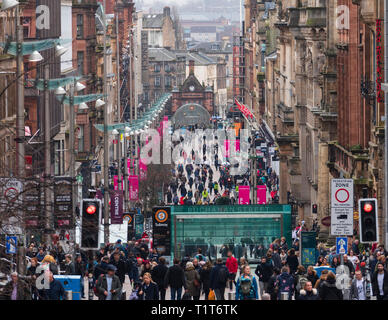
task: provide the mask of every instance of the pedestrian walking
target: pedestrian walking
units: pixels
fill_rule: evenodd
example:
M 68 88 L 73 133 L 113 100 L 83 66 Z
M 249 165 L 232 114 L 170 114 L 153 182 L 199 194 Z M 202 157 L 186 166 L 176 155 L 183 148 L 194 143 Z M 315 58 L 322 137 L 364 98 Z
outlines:
M 218 258 L 216 264 L 213 268 L 210 275 L 210 290 L 214 290 L 217 300 L 225 300 L 225 299 L 224 295 L 227 282 L 230 277 L 229 274 L 228 270 L 224 264 L 221 258 Z
M 210 290 L 210 276 L 212 269 L 212 265 L 210 261 L 207 261 L 203 266 L 199 272 L 200 277 L 200 281 L 202 284 L 202 289 L 204 293 L 205 297 L 205 300 L 208 300 L 208 298 Z
M 227 253 L 228 258 L 227 258 L 226 262 L 226 266 L 228 270 L 229 274 L 229 287 L 231 291 L 233 287 L 233 283 L 235 284 L 236 275 L 238 271 L 238 262 L 236 258 L 233 255 L 232 251 L 229 250 Z
M 258 278 L 259 282 L 260 296 L 262 296 L 266 291 L 267 293 L 268 283 L 273 273 L 273 267 L 272 263 L 267 261 L 267 259 L 264 255 L 262 258 L 261 256 L 261 261 L 257 266 L 255 272 Z
M 297 300 L 305 300 L 314 301 L 319 300 L 319 295 L 317 289 L 313 288 L 312 283 L 309 281 L 308 281 L 304 283 L 304 285 L 303 289 L 300 290 Z
M 372 287 L 373 293 L 376 297 L 377 295 L 377 300 L 388 300 L 388 273 L 386 269 L 385 271 L 384 265 L 382 262 L 378 262 L 376 268 L 377 266 L 377 271 L 373 274 L 372 279 Z
M 167 273 L 168 269 L 168 268 L 165 263 L 166 261 L 164 257 L 159 257 L 158 264 L 158 265 L 153 268 L 151 272 L 152 279 L 155 281 L 158 286 L 160 296 L 160 300 L 165 300 L 166 291 L 164 283 L 165 277 Z
M 338 289 L 336 285 L 336 277 L 334 273 L 330 271 L 329 271 L 327 275 L 326 279 L 322 284 L 320 292 L 319 290 L 319 295 L 321 299 L 322 300 L 343 300 L 343 295 L 342 290 Z
M 370 300 L 368 299 L 367 288 L 367 283 L 365 279 L 363 278 L 362 274 L 363 273 L 359 270 L 355 272 L 355 279 L 352 280 L 352 283 L 350 289 L 350 300 Z
M 251 273 L 250 266 L 246 265 L 243 270 L 242 274 L 237 281 L 236 288 L 236 300 L 257 300 L 259 299 L 258 292 L 258 287 L 256 279 Z
M 201 288 L 200 276 L 198 272 L 195 268 L 192 262 L 188 261 L 186 265 L 185 272 L 186 289 L 185 292 L 192 297 L 193 300 L 199 300 L 200 296 Z
M 11 281 L 8 282 L 5 286 L 2 294 L 5 300 L 32 300 L 32 294 L 29 286 L 24 280 L 20 279 L 17 272 L 13 272 L 12 274 L 11 272 Z
M 164 280 L 166 291 L 168 287 L 170 287 L 171 293 L 171 300 L 181 300 L 182 296 L 182 288 L 186 288 L 186 284 L 184 270 L 180 267 L 180 263 L 179 259 L 175 258 L 173 262 L 175 264 L 169 268 L 167 272 L 165 278 L 165 282 Z
M 115 266 L 110 264 L 107 268 L 107 274 L 101 275 L 97 281 L 96 287 L 97 293 L 99 300 L 121 300 L 121 294 L 122 286 L 119 277 L 115 274 L 116 270 Z
M 147 272 L 147 273 L 144 274 L 142 284 L 138 293 L 139 299 L 140 300 L 159 300 L 159 298 L 158 285 L 154 282 L 152 280 L 151 274 Z
M 283 293 L 286 293 L 288 296 L 288 300 L 291 300 L 294 292 L 295 287 L 294 286 L 294 279 L 292 275 L 290 274 L 290 270 L 288 266 L 284 266 L 281 270 L 281 274 L 277 277 L 276 288 L 275 290 L 278 292 L 278 300 L 280 300 Z
M 65 295 L 65 291 L 63 287 L 63 286 L 59 280 L 54 279 L 54 273 L 48 270 L 47 273 L 49 284 L 49 288 L 46 288 L 42 289 L 42 294 L 41 296 L 43 300 L 60 300 L 64 299 Z

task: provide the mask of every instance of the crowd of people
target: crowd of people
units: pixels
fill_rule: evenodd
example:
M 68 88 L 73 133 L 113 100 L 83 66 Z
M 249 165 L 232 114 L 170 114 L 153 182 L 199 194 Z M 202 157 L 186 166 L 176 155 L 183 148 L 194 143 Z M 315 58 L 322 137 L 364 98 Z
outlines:
M 176 257 L 171 265 L 152 248 L 146 240 L 132 241 L 122 244 L 119 239 L 116 243 L 107 245 L 91 256 L 75 246 L 73 254 L 65 254 L 61 245 L 36 248 L 33 242 L 27 250 L 28 264 L 25 277 L 13 272 L 10 280 L 1 292 L 1 298 L 12 300 L 56 300 L 65 299 L 65 291 L 61 282 L 55 279 L 55 275 L 79 275 L 82 280 L 89 278 L 90 282 L 89 290 L 101 300 L 117 300 L 126 299 L 124 285 L 127 275 L 132 288 L 128 300 L 165 300 L 167 289 L 170 288 L 170 300 L 199 300 L 202 296 L 206 300 L 224 300 L 231 297 L 225 297 L 227 287 L 236 300 L 282 300 L 286 299 L 307 300 L 366 300 L 373 296 L 380 300 L 388 300 L 387 252 L 383 245 L 375 244 L 369 248 L 362 246 L 356 238 L 349 247 L 349 254 L 343 256 L 343 265 L 348 268 L 351 280 L 349 297 L 345 297 L 342 290 L 338 289 L 336 283 L 336 274 L 327 268 L 337 268 L 341 263 L 341 259 L 335 252 L 335 248 L 328 248 L 322 243 L 318 244 L 316 264 L 306 267 L 299 264 L 299 248 L 294 244 L 289 248 L 285 237 L 272 242 L 267 249 L 260 245 L 259 261 L 255 269 L 251 269 L 252 265 L 244 256 L 237 259 L 231 250 L 226 250 L 226 256 L 213 259 L 202 252 L 201 248 L 191 255 L 187 255 L 179 261 Z M 49 282 L 49 288 L 39 288 L 36 284 L 36 280 L 44 272 Z M 325 267 L 319 277 L 315 267 Z M 86 291 L 81 280 L 81 292 L 84 299 Z
M 208 146 L 205 135 L 202 146 L 202 155 L 192 148 L 188 155 L 183 148 L 180 152 L 180 155 L 183 160 L 172 170 L 173 180 L 169 185 L 165 195 L 165 204 L 172 205 L 198 205 L 221 204 L 237 204 L 239 196 L 238 193 L 239 186 L 250 185 L 250 178 L 251 172 L 248 170 L 242 174 L 238 175 L 232 171 L 238 164 L 232 165 L 229 161 L 229 154 L 224 153 L 223 159 L 219 158 L 223 156 L 219 151 L 219 143 Z M 279 199 L 278 197 L 279 179 L 276 173 L 270 166 L 266 166 L 264 162 L 260 162 L 257 171 L 257 185 L 266 185 L 270 195 L 269 202 L 278 203 Z M 256 144 L 250 140 L 252 149 Z M 223 197 L 223 201 L 217 200 Z M 180 140 L 183 141 L 183 136 Z

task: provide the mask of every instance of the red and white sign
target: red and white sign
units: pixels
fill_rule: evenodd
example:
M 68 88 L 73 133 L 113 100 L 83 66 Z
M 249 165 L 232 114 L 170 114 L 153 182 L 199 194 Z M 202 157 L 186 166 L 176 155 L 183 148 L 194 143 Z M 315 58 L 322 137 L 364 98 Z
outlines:
M 352 179 L 332 179 L 331 182 L 331 234 L 337 236 L 349 236 L 353 235 L 353 208 L 354 204 L 353 193 L 353 185 L 354 183 Z
M 240 102 L 236 99 L 235 98 L 235 103 L 240 111 L 248 118 L 253 119 L 253 115 L 251 111 L 243 104 L 239 103 Z

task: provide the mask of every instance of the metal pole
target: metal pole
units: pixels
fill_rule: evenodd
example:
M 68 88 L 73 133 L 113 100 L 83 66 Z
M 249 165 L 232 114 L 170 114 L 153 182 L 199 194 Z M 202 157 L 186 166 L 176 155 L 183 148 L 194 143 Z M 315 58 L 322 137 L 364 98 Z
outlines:
M 24 122 L 25 118 L 24 113 L 24 91 L 23 62 L 22 43 L 24 39 L 23 33 L 23 29 L 20 23 L 20 10 L 19 5 L 15 7 L 16 19 L 16 41 L 17 45 L 16 68 L 16 75 L 17 83 L 16 87 L 17 93 L 17 98 L 16 103 L 17 103 L 16 126 L 16 149 L 17 153 L 16 157 L 17 161 L 18 178 L 24 182 L 25 174 L 25 148 L 24 144 L 25 138 L 25 131 Z M 19 245 L 19 252 L 17 264 L 19 274 L 25 274 L 25 251 L 23 247 Z M 24 213 L 22 210 L 20 214 L 24 223 Z M 24 234 L 25 234 L 23 224 L 19 224 Z
M 45 234 L 46 238 L 45 241 L 48 246 L 50 243 L 50 233 L 52 230 L 51 216 L 51 212 L 50 207 L 52 203 L 52 195 L 50 186 L 51 174 L 51 142 L 50 113 L 49 98 L 48 81 L 50 77 L 50 72 L 49 65 L 45 65 L 44 70 L 45 89 L 44 90 L 44 131 L 45 153 L 45 177 L 44 175 L 45 187 L 44 191 L 45 193 Z
M 109 163 L 109 152 L 108 129 L 108 108 L 106 105 L 104 108 L 104 243 L 109 243 L 109 180 L 108 182 L 109 177 L 108 173 Z M 103 15 L 103 75 L 103 89 L 104 97 L 106 98 L 107 91 L 106 82 L 107 63 L 106 50 L 106 0 L 103 0 L 103 7 L 104 10 Z
M 22 45 L 24 36 L 23 35 L 23 29 L 20 23 L 20 10 L 18 5 L 16 8 L 16 35 L 17 51 L 16 64 L 17 70 L 16 74 L 17 84 L 17 148 L 18 170 L 18 174 L 21 179 L 25 178 L 25 151 L 24 142 L 25 138 L 24 115 L 24 88 L 23 65 L 23 60 Z
M 133 49 L 132 42 L 132 34 L 130 31 L 130 39 L 129 60 L 129 91 L 130 111 L 130 123 L 132 126 L 133 122 L 133 113 L 132 84 L 132 66 L 133 62 L 132 57 L 132 47 Z M 130 169 L 133 168 L 134 162 L 133 152 L 134 140 L 136 139 L 136 135 L 132 135 L 130 139 L 129 155 L 129 159 L 131 159 L 131 162 Z M 126 199 L 131 207 L 131 201 L 130 203 L 129 198 Z M 129 196 L 128 192 L 125 196 Z M 132 169 L 131 172 L 132 174 Z
M 119 15 L 118 8 L 116 8 L 116 56 L 117 78 L 117 122 L 120 123 L 121 119 L 121 110 L 120 81 L 120 52 L 119 47 L 120 49 L 119 38 Z M 117 152 L 118 170 L 118 190 L 122 190 L 122 184 L 121 159 L 122 154 L 121 147 L 121 133 L 120 131 L 118 142 Z M 125 134 L 123 137 L 125 143 Z
M 388 131 L 388 91 L 385 91 L 385 98 L 384 102 L 385 108 L 385 141 L 384 164 L 385 168 L 384 173 L 384 207 L 385 217 L 384 215 L 385 223 L 385 246 L 388 246 L 388 139 L 387 135 Z M 385 0 L 384 3 L 384 59 L 384 63 L 385 83 L 388 83 L 388 29 L 387 25 L 388 21 L 388 0 Z
M 76 242 L 75 236 L 76 222 L 75 208 L 76 202 L 76 195 L 75 172 L 75 152 L 74 148 L 75 142 L 75 135 L 74 137 L 75 129 L 75 119 L 74 100 L 74 96 L 75 90 L 76 80 L 70 85 L 70 104 L 69 115 L 70 113 L 69 122 L 70 122 L 69 129 L 69 150 L 70 154 L 69 173 L 71 181 L 72 195 L 72 210 L 73 228 L 72 241 Z

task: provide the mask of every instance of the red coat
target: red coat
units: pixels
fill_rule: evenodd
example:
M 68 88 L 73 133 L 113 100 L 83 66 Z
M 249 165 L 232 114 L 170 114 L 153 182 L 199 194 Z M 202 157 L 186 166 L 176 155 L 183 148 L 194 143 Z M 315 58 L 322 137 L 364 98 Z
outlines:
M 226 266 L 230 274 L 231 273 L 237 273 L 238 269 L 238 262 L 236 258 L 232 256 L 226 260 Z

